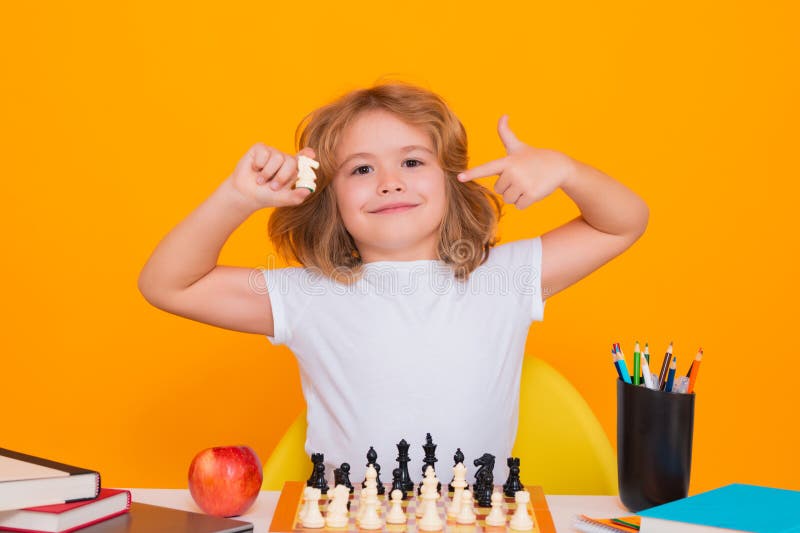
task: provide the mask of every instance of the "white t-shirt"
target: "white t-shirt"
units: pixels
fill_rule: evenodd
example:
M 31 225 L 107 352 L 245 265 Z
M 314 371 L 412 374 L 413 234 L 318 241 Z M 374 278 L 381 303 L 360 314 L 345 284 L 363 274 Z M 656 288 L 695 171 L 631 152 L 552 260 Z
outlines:
M 464 454 L 470 480 L 474 474 L 473 460 L 488 452 L 495 456 L 495 482 L 499 481 L 515 440 L 518 416 L 520 374 L 526 339 L 531 323 L 543 319 L 544 303 L 541 296 L 541 241 L 539 237 L 501 244 L 491 249 L 488 259 L 464 283 L 456 280 L 449 265 L 440 260 L 380 261 L 366 264 L 363 278 L 351 286 L 332 281 L 317 270 L 298 267 L 262 269 L 271 301 L 275 335 L 266 337 L 275 345 L 285 344 L 297 357 L 307 410 L 308 427 L 305 452 L 324 454 L 329 484 L 333 484 L 332 469 L 349 462 L 352 482 L 363 481 L 370 445 L 376 449 L 382 482 L 391 482 L 398 453 L 396 445 L 402 438 L 411 444 L 409 473 L 413 482 L 421 482 L 426 432 L 431 434 L 437 446 L 436 472 L 444 483 L 452 479 L 453 456 L 459 447 Z

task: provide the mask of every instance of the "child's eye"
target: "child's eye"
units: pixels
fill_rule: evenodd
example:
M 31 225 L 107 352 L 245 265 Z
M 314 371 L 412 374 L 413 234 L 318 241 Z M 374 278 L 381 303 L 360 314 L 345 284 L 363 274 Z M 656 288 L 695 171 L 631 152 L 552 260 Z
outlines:
M 352 173 L 353 174 L 363 175 L 363 173 L 359 172 L 360 169 L 369 168 L 370 168 L 369 165 L 362 165 L 357 167 L 356 167 Z
M 407 162 L 414 162 L 419 164 L 412 165 L 412 168 L 420 166 L 424 164 L 420 161 L 415 159 L 408 159 Z

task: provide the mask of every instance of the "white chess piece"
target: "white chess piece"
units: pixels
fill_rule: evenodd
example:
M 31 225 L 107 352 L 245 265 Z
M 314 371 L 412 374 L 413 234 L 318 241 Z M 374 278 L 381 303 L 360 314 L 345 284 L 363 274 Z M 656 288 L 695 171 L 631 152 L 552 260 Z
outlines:
M 333 497 L 328 504 L 325 521 L 327 527 L 344 527 L 348 521 L 347 503 L 349 498 L 349 489 L 343 485 L 337 485 L 333 490 Z
M 308 507 L 302 519 L 301 523 L 304 528 L 321 528 L 325 526 L 325 520 L 319 508 L 319 500 L 321 496 L 321 489 L 312 488 L 309 492 Z
M 491 510 L 485 519 L 486 524 L 492 526 L 505 526 L 506 522 L 506 515 L 503 509 L 504 498 L 502 492 L 498 491 L 494 491 L 491 497 Z
M 316 187 L 316 176 L 312 169 L 319 169 L 320 163 L 309 157 L 302 155 L 298 155 L 298 178 L 295 183 L 295 188 L 307 188 L 312 192 L 314 192 Z
M 383 522 L 378 513 L 378 508 L 380 504 L 377 493 L 377 472 L 372 464 L 367 467 L 366 480 L 366 488 L 361 490 L 367 491 L 363 502 L 364 506 L 358 525 L 361 529 L 370 530 L 381 529 L 383 526 Z
M 422 481 L 422 486 L 420 491 L 416 513 L 417 518 L 421 518 L 423 516 L 428 505 L 435 505 L 439 497 L 436 487 L 438 483 L 438 478 L 436 478 L 435 472 L 431 466 L 428 466 L 425 471 L 425 475 Z M 426 499 L 424 495 L 427 492 L 432 492 L 435 496 L 431 499 Z
M 532 530 L 534 525 L 533 521 L 528 513 L 528 504 L 530 501 L 530 495 L 528 491 L 524 490 L 515 492 L 516 509 L 508 525 L 513 529 L 519 531 L 523 531 Z
M 460 462 L 453 467 L 454 477 L 452 484 L 454 491 L 451 502 L 447 508 L 447 516 L 450 518 L 456 518 L 460 510 L 461 498 L 463 491 L 469 485 L 466 481 L 466 467 Z
M 457 524 L 467 525 L 476 523 L 476 516 L 474 511 L 472 491 L 464 490 L 461 496 L 461 506 L 456 519 Z
M 402 506 L 402 492 L 398 489 L 391 491 L 391 506 L 386 516 L 386 524 L 404 524 L 407 522 L 407 518 Z
M 429 466 L 426 472 L 425 478 L 423 481 L 422 495 L 423 505 L 423 514 L 418 523 L 418 529 L 424 531 L 440 531 L 443 527 L 443 521 L 438 512 L 437 503 L 439 496 L 436 487 L 437 480 L 433 473 L 433 469 Z
M 309 508 L 310 502 L 310 493 L 314 488 L 310 486 L 305 486 L 303 490 L 302 497 L 303 498 L 301 508 L 298 514 L 298 522 L 302 522 Z

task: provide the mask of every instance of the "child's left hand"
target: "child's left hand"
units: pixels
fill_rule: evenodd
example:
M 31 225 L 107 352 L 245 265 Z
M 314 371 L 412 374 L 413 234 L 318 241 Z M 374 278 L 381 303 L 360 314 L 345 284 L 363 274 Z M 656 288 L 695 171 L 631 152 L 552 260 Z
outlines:
M 494 186 L 494 190 L 501 195 L 506 203 L 513 203 L 519 209 L 523 209 L 551 194 L 567 180 L 573 169 L 573 160 L 567 155 L 557 151 L 532 147 L 519 140 L 508 126 L 508 115 L 503 115 L 498 122 L 498 131 L 508 155 L 473 168 L 459 174 L 458 180 L 464 182 L 485 176 L 500 175 Z

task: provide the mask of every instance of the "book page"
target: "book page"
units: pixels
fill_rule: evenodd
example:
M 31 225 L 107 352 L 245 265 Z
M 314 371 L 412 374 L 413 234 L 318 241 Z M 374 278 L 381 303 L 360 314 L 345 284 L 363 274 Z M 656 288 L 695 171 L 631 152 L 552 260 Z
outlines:
M 67 477 L 70 473 L 59 470 L 38 465 L 0 455 L 0 482 L 27 479 L 34 479 L 58 477 Z

